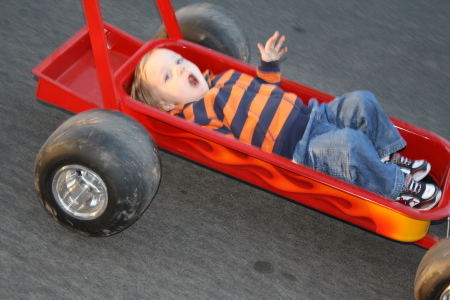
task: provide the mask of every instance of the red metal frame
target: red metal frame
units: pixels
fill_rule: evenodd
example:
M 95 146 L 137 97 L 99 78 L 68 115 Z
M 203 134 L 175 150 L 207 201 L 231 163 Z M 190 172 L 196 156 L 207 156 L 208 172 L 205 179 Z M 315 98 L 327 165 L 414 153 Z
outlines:
M 87 0 L 83 0 L 84 9 L 85 9 L 86 20 L 89 32 L 91 46 L 94 55 L 94 59 L 99 80 L 102 96 L 104 103 L 104 108 L 109 109 L 118 109 L 118 100 L 113 78 L 113 74 L 108 52 L 108 46 L 105 34 L 105 29 L 103 24 L 100 3 L 97 1 Z
M 175 14 L 174 10 L 170 1 L 168 1 L 156 0 L 157 5 L 164 24 L 169 38 L 174 39 L 183 39 L 182 34 L 177 20 Z
M 114 84 L 113 73 L 108 52 L 109 45 L 105 36 L 105 29 L 99 1 L 86 0 L 82 0 L 84 8 L 86 19 L 88 29 L 96 68 L 98 76 L 105 109 L 109 109 L 118 110 L 118 99 L 115 85 Z M 167 31 L 169 38 L 178 39 L 183 39 L 172 5 L 170 1 L 156 0 L 159 10 Z
M 143 42 L 108 23 L 103 22 L 98 0 L 83 0 L 87 25 L 32 71 L 39 77 L 37 92 L 38 98 L 75 113 L 95 108 L 116 109 L 135 118 L 151 133 L 158 146 L 288 198 L 395 240 L 415 243 L 428 249 L 440 239 L 427 234 L 430 221 L 446 218 L 449 214 L 450 190 L 450 142 L 437 135 L 398 120 L 392 120 L 410 146 L 403 153 L 412 158 L 426 158 L 433 166 L 432 175 L 443 190 L 443 195 L 438 207 L 429 211 L 418 211 L 289 161 L 281 157 L 267 153 L 196 125 L 156 110 L 131 99 L 128 94 L 135 67 L 142 56 L 151 49 L 158 47 L 171 48 L 197 64 L 201 70 L 210 69 L 216 74 L 231 68 L 250 74 L 255 74 L 255 67 L 198 45 L 183 40 L 171 3 L 167 0 L 156 0 L 170 39 Z M 335 97 L 283 78 L 280 85 L 285 91 L 294 93 L 303 99 L 316 98 L 321 102 L 328 102 Z

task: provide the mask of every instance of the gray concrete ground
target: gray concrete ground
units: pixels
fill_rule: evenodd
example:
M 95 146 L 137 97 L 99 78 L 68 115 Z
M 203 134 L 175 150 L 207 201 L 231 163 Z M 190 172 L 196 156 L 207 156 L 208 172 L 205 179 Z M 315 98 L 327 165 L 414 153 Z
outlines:
M 69 115 L 35 102 L 36 82 L 31 73 L 32 69 L 84 25 L 81 1 L 67 0 L 16 1 L 2 0 L 0 14 L 1 47 L 0 52 L 1 146 L 0 169 L 0 299 L 408 299 L 412 299 L 414 275 L 425 250 L 417 246 L 392 241 L 166 153 L 162 153 L 163 175 L 161 186 L 151 206 L 139 221 L 122 233 L 106 238 L 87 238 L 71 232 L 58 225 L 41 207 L 33 188 L 33 164 L 38 151 L 46 139 Z M 389 115 L 432 131 L 450 140 L 448 117 L 450 110 L 450 1 L 361 1 L 353 0 L 331 1 L 261 1 L 213 0 L 230 10 L 247 30 L 252 46 L 252 64 L 258 64 L 256 42 L 263 42 L 276 29 L 286 35 L 289 52 L 282 66 L 284 76 L 328 93 L 337 95 L 356 89 L 366 89 L 374 92 Z M 152 1 L 139 0 L 127 1 L 109 0 L 102 3 L 104 17 L 108 21 L 143 40 L 151 38 L 161 22 Z M 444 235 L 444 223 L 435 221 L 430 230 Z M 176 9 L 186 5 L 189 1 L 173 0 Z

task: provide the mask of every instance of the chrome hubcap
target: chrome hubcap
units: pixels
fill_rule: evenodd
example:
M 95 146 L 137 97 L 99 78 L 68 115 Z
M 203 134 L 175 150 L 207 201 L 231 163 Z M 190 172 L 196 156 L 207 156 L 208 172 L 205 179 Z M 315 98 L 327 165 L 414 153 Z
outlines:
M 441 295 L 440 300 L 450 300 L 450 284 L 443 292 Z
M 52 190 L 54 197 L 61 208 L 72 217 L 82 220 L 92 220 L 101 216 L 107 207 L 108 201 L 107 189 L 103 180 L 95 172 L 88 168 L 78 165 L 67 165 L 58 170 L 53 179 L 52 184 Z

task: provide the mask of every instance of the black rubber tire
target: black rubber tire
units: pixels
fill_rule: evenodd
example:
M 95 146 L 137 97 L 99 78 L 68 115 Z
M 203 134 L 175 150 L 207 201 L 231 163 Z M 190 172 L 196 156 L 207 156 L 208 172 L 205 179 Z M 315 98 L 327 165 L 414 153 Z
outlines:
M 62 225 L 81 234 L 91 236 L 107 236 L 120 232 L 132 224 L 140 217 L 150 204 L 159 186 L 161 170 L 158 150 L 150 134 L 140 124 L 130 117 L 116 111 L 100 110 L 92 110 L 72 117 L 62 124 L 48 139 L 42 147 L 35 162 L 34 177 L 35 189 L 44 208 Z M 103 180 L 108 201 L 105 210 L 92 220 L 81 219 L 67 212 L 55 198 L 52 188 L 56 172 L 62 168 L 71 165 L 81 166 L 93 171 Z
M 416 275 L 414 287 L 414 300 L 431 300 L 444 299 L 444 290 L 448 298 L 450 294 L 450 238 L 447 238 L 434 245 L 424 256 L 419 265 Z
M 201 45 L 236 58 L 245 62 L 249 62 L 249 45 L 247 37 L 230 13 L 219 6 L 207 3 L 196 3 L 179 9 L 175 13 L 184 39 Z M 167 33 L 163 24 L 156 33 L 155 38 L 167 38 Z

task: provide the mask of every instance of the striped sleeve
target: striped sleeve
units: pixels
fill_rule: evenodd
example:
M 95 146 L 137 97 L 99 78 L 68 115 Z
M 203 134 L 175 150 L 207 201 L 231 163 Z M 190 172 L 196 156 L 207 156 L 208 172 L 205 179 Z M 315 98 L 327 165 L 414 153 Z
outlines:
M 266 62 L 262 61 L 261 62 L 260 66 L 256 68 L 257 76 L 257 80 L 263 83 L 277 84 L 278 86 L 281 79 L 281 72 L 279 64 L 279 61 Z

